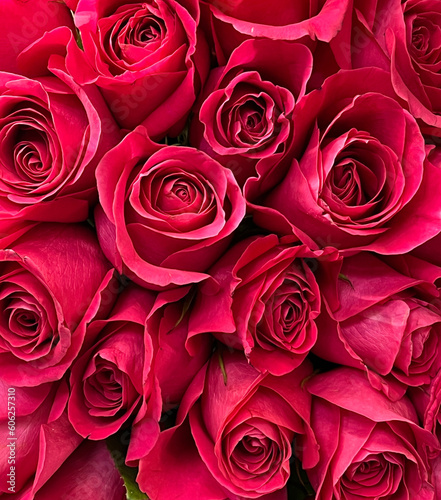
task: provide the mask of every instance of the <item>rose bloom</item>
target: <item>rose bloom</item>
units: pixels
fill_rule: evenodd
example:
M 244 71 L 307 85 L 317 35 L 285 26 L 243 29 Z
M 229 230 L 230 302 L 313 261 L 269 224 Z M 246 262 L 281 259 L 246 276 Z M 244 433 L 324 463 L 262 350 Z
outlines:
M 34 498 L 34 495 L 56 471 L 59 467 L 81 442 L 82 438 L 75 432 L 68 420 L 65 409 L 68 396 L 68 387 L 65 379 L 60 382 L 43 384 L 36 387 L 13 387 L 0 378 L 0 399 L 3 403 L 0 412 L 0 437 L 3 443 L 0 455 L 0 494 L 13 498 Z M 11 472 L 11 466 L 15 467 L 15 477 L 8 476 Z M 15 413 L 15 419 L 11 419 L 11 413 Z M 7 482 L 15 479 L 15 485 Z M 16 493 L 18 497 L 11 495 L 12 490 Z
M 301 386 L 303 380 L 311 374 L 313 368 L 308 364 L 303 364 L 291 373 L 278 377 L 260 373 L 248 364 L 241 352 L 222 349 L 214 353 L 208 366 L 199 372 L 184 397 L 177 416 L 176 426 L 163 431 L 151 453 L 141 460 L 137 482 L 150 498 L 172 498 L 178 495 L 183 499 L 217 500 L 247 498 L 267 498 L 272 500 L 287 499 L 285 486 L 290 474 L 291 445 L 294 438 L 305 434 L 309 435 L 309 447 L 297 451 L 302 454 L 303 468 L 309 468 L 316 464 L 318 459 L 318 450 L 309 426 L 311 400 L 308 394 Z
M 257 0 L 252 3 L 241 0 L 206 0 L 201 2 L 203 13 L 203 26 L 213 39 L 213 43 L 219 63 L 223 65 L 235 48 L 246 39 L 255 37 L 289 41 L 303 39 L 313 40 L 317 39 L 326 42 L 330 42 L 342 28 L 342 23 L 350 11 L 350 2 L 346 0 L 334 0 L 306 1 L 293 3 L 289 0 L 278 0 L 276 8 L 271 4 L 262 0 Z
M 203 284 L 197 294 L 195 306 L 190 318 L 190 337 L 206 332 L 211 332 L 226 345 L 243 350 L 252 365 L 262 372 L 267 370 L 274 375 L 282 375 L 291 371 L 302 362 L 317 340 L 317 329 L 315 321 L 320 311 L 321 298 L 319 289 L 313 272 L 307 264 L 318 266 L 311 258 L 315 255 L 303 246 L 297 245 L 288 237 L 280 239 L 273 234 L 263 237 L 255 237 L 244 240 L 233 247 L 208 271 L 218 284 L 215 292 L 212 286 L 206 291 Z
M 339 368 L 316 376 L 307 382 L 306 387 L 312 395 L 311 425 L 320 448 L 320 460 L 316 467 L 306 471 L 315 491 L 317 500 L 330 500 L 336 498 L 360 498 L 396 500 L 415 498 L 422 500 L 436 500 L 428 463 L 428 449 L 438 444 L 432 434 L 419 426 L 416 412 L 409 399 L 405 397 L 394 403 L 381 393 L 372 388 L 363 372 L 350 368 Z M 307 439 L 301 443 L 307 448 Z
M 189 335 L 189 323 L 193 313 L 195 290 L 189 286 L 183 286 L 159 293 L 148 317 L 145 330 L 152 336 L 157 353 L 154 365 L 154 373 L 160 385 L 163 411 L 167 411 L 179 405 L 185 392 L 195 376 L 208 360 L 212 352 L 213 338 L 209 335 L 202 336 L 192 339 Z
M 317 320 L 319 336 L 313 349 L 315 354 L 330 361 L 366 370 L 371 384 L 378 390 L 382 390 L 393 400 L 399 399 L 410 385 L 416 387 L 429 383 L 441 366 L 441 311 L 438 291 L 435 284 L 441 275 L 441 269 L 418 259 L 410 257 L 390 257 L 388 261 L 395 269 L 389 266 L 371 254 L 360 253 L 355 256 L 343 258 L 332 272 L 324 272 L 322 277 L 318 279 L 326 306 Z
M 120 294 L 112 311 L 107 319 L 94 321 L 87 328 L 86 339 L 90 347 L 72 365 L 70 378 L 71 394 L 68 407 L 70 421 L 78 433 L 93 440 L 104 439 L 117 432 L 121 427 L 132 425 L 132 443 L 136 442 L 135 436 L 141 433 L 145 438 L 142 443 L 146 453 L 156 438 L 159 431 L 158 423 L 161 412 L 161 401 L 157 382 L 152 369 L 154 354 L 153 342 L 144 325 L 155 298 L 155 294 L 142 288 L 131 285 Z M 129 446 L 129 456 L 136 454 Z
M 24 1 L 10 0 L 3 0 L 0 4 L 0 71 L 5 71 L 14 73 L 18 73 L 17 57 L 20 52 L 42 36 L 44 33 L 60 26 L 65 26 L 72 30 L 74 26 L 71 14 L 65 4 L 61 2 L 52 2 L 45 0 L 28 0 Z M 12 18 L 16 22 L 10 22 Z
M 438 233 L 441 227 L 441 199 L 432 187 L 441 183 L 441 170 L 427 158 L 424 141 L 416 121 L 399 103 L 390 83 L 390 75 L 381 69 L 370 68 L 341 72 L 327 79 L 322 88 L 306 95 L 295 107 L 293 121 L 297 124 L 292 164 L 283 180 L 265 195 L 262 186 L 271 182 L 271 173 L 260 179 L 251 178 L 246 183 L 244 192 L 253 209 L 256 223 L 271 230 L 278 218 L 291 227 L 288 231 L 298 234 L 301 240 L 312 248 L 330 246 L 342 250 L 368 250 L 383 254 L 395 254 L 409 251 Z
M 2 105 L 0 109 L 0 166 L 2 174 L 0 181 L 0 215 L 2 232 L 10 232 L 9 226 L 15 222 L 24 220 L 66 222 L 75 222 L 87 219 L 89 208 L 96 200 L 95 169 L 103 154 L 119 140 L 120 132 L 98 90 L 90 86 L 82 89 L 66 72 L 60 43 L 72 39 L 72 33 L 66 28 L 59 28 L 23 53 L 21 61 L 28 74 L 40 75 L 32 78 L 6 73 L 0 73 L 0 92 Z M 52 49 L 57 52 L 48 59 L 47 55 Z M 53 38 L 61 37 L 56 44 Z
M 390 69 L 393 86 L 397 94 L 407 102 L 412 115 L 423 120 L 425 130 L 439 136 L 441 106 L 441 7 L 439 2 L 431 0 L 383 0 L 376 2 L 357 0 L 354 19 L 352 60 L 354 67 L 369 66 L 377 66 Z
M 420 387 L 410 389 L 409 395 L 416 409 L 424 428 L 431 432 L 437 438 L 441 447 L 441 369 L 433 379 L 430 384 Z M 433 459 L 431 463 L 433 470 L 432 474 L 437 498 L 441 495 L 441 454 L 438 449 L 435 449 Z
M 75 11 L 75 22 L 80 31 L 84 52 L 73 43 L 69 45 L 67 65 L 72 75 L 81 84 L 95 83 L 100 89 L 119 124 L 125 128 L 131 129 L 142 123 L 154 138 L 178 134 L 185 125 L 185 120 L 207 74 L 209 65 L 209 56 L 205 40 L 197 28 L 199 17 L 199 6 L 197 0 L 150 0 L 143 2 L 123 2 L 119 0 L 80 0 Z
M 187 147 L 163 146 L 151 142 L 143 127 L 139 127 L 104 157 L 97 170 L 97 179 L 100 204 L 95 213 L 98 236 L 104 253 L 118 270 L 143 286 L 155 289 L 198 282 L 209 277 L 204 273 L 223 252 L 245 214 L 245 201 L 231 171 L 225 168 L 202 152 Z
M 235 50 L 225 67 L 212 69 L 190 127 L 190 144 L 204 151 L 232 170 L 241 185 L 252 175 L 256 175 L 255 169 L 258 164 L 266 170 L 273 169 L 285 157 L 294 132 L 294 125 L 291 118 L 296 101 L 303 96 L 312 68 L 312 55 L 307 46 L 279 41 L 263 40 L 248 40 Z M 278 53 L 278 65 L 274 64 L 274 51 Z
M 37 500 L 89 500 L 126 500 L 126 488 L 105 441 L 94 442 L 85 440 L 65 461 L 49 480 L 36 494 L 33 498 Z
M 87 322 L 107 314 L 111 307 L 118 289 L 113 270 L 101 251 L 95 235 L 88 227 L 78 224 L 41 223 L 27 232 L 8 248 L 0 251 L 0 378 L 13 386 L 34 386 L 61 378 L 81 349 L 84 340 Z

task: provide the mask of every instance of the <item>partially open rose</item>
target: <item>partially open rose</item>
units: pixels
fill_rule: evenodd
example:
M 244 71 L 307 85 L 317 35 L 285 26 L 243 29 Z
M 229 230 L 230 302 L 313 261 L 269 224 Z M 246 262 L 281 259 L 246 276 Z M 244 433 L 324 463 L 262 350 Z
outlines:
M 95 236 L 87 227 L 77 224 L 63 224 L 41 223 L 23 235 L 8 249 L 0 250 L 0 378 L 15 386 L 35 386 L 45 382 L 60 379 L 79 352 L 83 344 L 87 322 L 93 319 L 96 315 L 107 314 L 111 307 L 118 289 L 115 282 L 114 273 L 100 249 Z
M 267 40 L 248 40 L 235 50 L 225 67 L 212 69 L 190 129 L 190 144 L 205 151 L 232 170 L 241 186 L 249 176 L 256 175 L 255 168 L 256 163 L 265 163 L 265 169 L 274 169 L 283 159 L 288 150 L 295 128 L 291 118 L 296 101 L 303 96 L 312 69 L 312 54 L 305 45 Z M 278 53 L 278 64 L 274 64 L 274 51 Z
M 204 273 L 226 248 L 233 232 L 238 226 L 245 214 L 245 202 L 231 171 L 201 152 L 189 147 L 165 146 L 151 143 L 144 128 L 139 127 L 104 157 L 97 170 L 97 179 L 101 205 L 96 211 L 98 237 L 105 254 L 118 270 L 141 284 L 154 289 L 197 282 L 208 277 Z
M 22 220 L 68 222 L 81 221 L 87 219 L 89 207 L 96 200 L 95 169 L 100 158 L 109 148 L 114 146 L 119 138 L 118 129 L 97 89 L 92 87 L 80 88 L 65 71 L 63 58 L 55 55 L 51 68 L 54 74 L 32 79 L 8 73 L 0 73 L 0 92 L 2 104 L 0 110 L 0 166 L 2 174 L 0 180 L 0 208 L 1 228 L 9 221 Z M 68 28 L 59 30 L 68 40 L 72 35 Z M 45 76 L 48 70 L 43 64 L 42 71 Z
M 245 185 L 245 197 L 252 203 L 256 222 L 269 229 L 273 228 L 280 217 L 291 225 L 291 232 L 302 231 L 306 236 L 299 235 L 304 242 L 317 247 L 331 246 L 341 250 L 365 249 L 383 254 L 395 254 L 409 251 L 438 233 L 441 227 L 441 199 L 432 186 L 441 184 L 441 170 L 427 158 L 424 140 L 416 121 L 402 106 L 393 90 L 388 73 L 376 68 L 367 68 L 358 70 L 342 71 L 328 78 L 320 89 L 307 94 L 295 107 L 293 120 L 297 125 L 293 152 L 294 158 L 286 176 L 269 193 L 265 193 L 266 175 L 258 179 L 250 178 Z
M 417 498 L 423 500 L 435 500 L 431 471 L 428 462 L 429 448 L 437 445 L 437 441 L 430 432 L 420 427 L 415 410 L 407 396 L 392 404 L 386 396 L 371 387 L 364 372 L 349 368 L 339 368 L 314 377 L 305 385 L 313 397 L 311 423 L 320 448 L 320 460 L 317 466 L 307 471 L 311 483 L 316 492 L 316 499 L 329 500 L 336 498 L 361 498 L 371 499 L 386 500 L 401 500 L 405 498 Z M 307 440 L 303 444 L 309 446 Z
M 187 116 L 208 71 L 209 59 L 205 40 L 197 28 L 199 17 L 199 6 L 197 0 L 156 0 L 125 2 L 117 0 L 80 0 L 75 11 L 75 22 L 81 34 L 84 51 L 79 50 L 76 44 L 70 44 L 67 61 L 68 69 L 79 83 L 94 83 L 99 86 L 116 119 L 121 126 L 131 129 L 140 124 L 145 125 L 151 136 L 157 138 L 167 134 L 177 135 L 183 127 Z
M 190 336 L 210 332 L 225 344 L 237 349 L 243 349 L 250 362 L 254 367 L 263 372 L 267 370 L 272 374 L 279 375 L 290 372 L 302 362 L 317 340 L 317 328 L 315 322 L 320 310 L 321 299 L 319 289 L 313 272 L 307 264 L 316 265 L 311 258 L 315 255 L 302 245 L 296 245 L 291 238 L 277 238 L 274 234 L 263 237 L 255 237 L 244 240 L 230 249 L 209 271 L 218 284 L 218 289 L 205 291 L 202 284 L 197 295 L 195 306 L 190 318 Z
M 253 498 L 272 500 L 286 499 L 286 483 L 290 474 L 290 459 L 292 455 L 292 440 L 307 434 L 309 447 L 298 450 L 305 469 L 314 466 L 318 459 L 318 451 L 310 427 L 310 396 L 302 386 L 303 380 L 311 375 L 312 367 L 306 362 L 292 372 L 281 377 L 262 374 L 249 365 L 241 352 L 222 349 L 214 354 L 208 366 L 198 373 L 185 395 L 178 412 L 176 426 L 162 432 L 152 452 L 141 460 L 137 480 L 141 488 L 152 498 L 172 498 L 178 496 L 184 500 L 198 498 L 202 500 L 215 500 Z

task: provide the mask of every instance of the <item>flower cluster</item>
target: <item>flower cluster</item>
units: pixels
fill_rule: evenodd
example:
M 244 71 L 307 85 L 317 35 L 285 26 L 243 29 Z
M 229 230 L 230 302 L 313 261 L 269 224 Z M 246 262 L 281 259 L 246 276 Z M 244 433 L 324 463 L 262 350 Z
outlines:
M 2 0 L 0 7 L 0 442 L 0 497 L 21 500 L 175 500 L 304 500 L 435 500 L 441 498 L 441 7 L 439 0 L 173 0 Z

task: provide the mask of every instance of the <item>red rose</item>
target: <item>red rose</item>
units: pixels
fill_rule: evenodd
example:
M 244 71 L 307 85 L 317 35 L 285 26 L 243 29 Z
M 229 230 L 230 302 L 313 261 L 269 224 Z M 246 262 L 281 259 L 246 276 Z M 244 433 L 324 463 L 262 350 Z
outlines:
M 190 144 L 203 150 L 232 170 L 241 185 L 251 176 L 256 175 L 255 166 L 263 163 L 265 169 L 273 169 L 284 157 L 288 150 L 294 131 L 292 114 L 296 101 L 303 96 L 312 67 L 312 56 L 308 48 L 304 45 L 278 41 L 262 40 L 248 40 L 235 50 L 225 67 L 214 69 L 211 73 L 198 107 L 197 114 L 192 120 L 190 132 Z M 274 65 L 274 51 L 278 52 L 278 64 Z
M 54 384 L 43 384 L 37 387 L 15 387 L 8 384 L 1 377 L 0 382 L 0 399 L 3 403 L 0 412 L 0 438 L 3 444 L 0 456 L 0 495 L 10 495 L 16 493 L 13 498 L 34 498 L 35 494 L 56 471 L 63 462 L 76 448 L 81 443 L 82 439 L 74 430 L 68 420 L 65 408 L 68 396 L 68 388 L 65 380 Z
M 113 303 L 117 290 L 114 273 L 101 251 L 95 236 L 92 231 L 82 225 L 41 223 L 23 235 L 9 248 L 0 251 L 0 378 L 7 383 L 18 386 L 33 386 L 61 378 L 81 349 L 85 335 L 86 324 L 98 315 L 107 314 Z
M 209 59 L 205 40 L 197 28 L 199 17 L 199 6 L 197 0 L 149 0 L 145 2 L 122 3 L 117 0 L 80 0 L 75 13 L 75 22 L 80 31 L 84 52 L 79 50 L 75 44 L 70 44 L 67 62 L 69 70 L 79 83 L 94 83 L 99 86 L 116 119 L 121 126 L 131 129 L 140 124 L 145 125 L 151 137 L 158 138 L 168 134 L 177 135 L 183 127 L 187 116 L 208 71 Z
M 74 26 L 71 14 L 67 7 L 61 2 L 42 0 L 3 0 L 0 4 L 0 71 L 17 72 L 17 57 L 20 52 L 42 36 L 44 33 L 60 26 L 66 26 L 73 30 Z
M 352 60 L 355 67 L 366 66 L 377 66 L 390 69 L 393 86 L 397 94 L 406 101 L 413 116 L 422 119 L 426 125 L 430 126 L 427 131 L 431 130 L 439 137 L 441 124 L 441 69 L 441 40 L 441 5 L 435 0 L 382 0 L 378 2 L 357 1 L 354 19 Z M 430 129 L 434 127 L 439 130 Z
M 312 377 L 305 385 L 313 397 L 312 404 L 311 425 L 320 448 L 320 460 L 316 466 L 306 472 L 315 491 L 317 500 L 330 500 L 336 498 L 352 498 L 360 491 L 364 498 L 395 500 L 406 498 L 417 498 L 423 500 L 435 500 L 434 491 L 427 459 L 428 448 L 438 445 L 432 434 L 419 426 L 416 412 L 409 399 L 405 397 L 394 403 L 381 393 L 372 388 L 363 372 L 349 368 L 340 368 Z M 302 442 L 307 448 L 309 444 L 307 439 Z
M 137 481 L 142 489 L 152 498 L 171 498 L 179 496 L 183 499 L 215 500 L 249 498 L 286 499 L 285 486 L 289 476 L 293 439 L 305 434 L 309 435 L 309 447 L 301 450 L 304 468 L 312 467 L 318 461 L 318 451 L 309 427 L 310 409 L 310 397 L 301 386 L 303 380 L 311 374 L 312 369 L 309 364 L 303 364 L 294 371 L 281 377 L 262 374 L 249 365 L 241 353 L 222 350 L 214 353 L 207 369 L 201 370 L 189 388 L 178 411 L 176 426 L 162 432 L 157 443 L 149 455 L 141 460 Z
M 342 24 L 350 9 L 351 2 L 347 0 L 330 0 L 310 1 L 293 3 L 289 0 L 279 0 L 276 6 L 262 0 L 257 0 L 252 3 L 242 0 L 206 0 L 202 2 L 203 8 L 207 10 L 204 27 L 213 36 L 216 54 L 220 64 L 224 64 L 233 50 L 248 38 L 257 37 L 267 38 L 275 40 L 297 40 L 305 38 L 330 42 L 342 28 Z
M 269 182 L 265 177 L 247 180 L 244 191 L 247 198 L 254 206 L 256 223 L 270 229 L 279 224 L 277 217 L 292 227 L 286 231 L 295 233 L 312 248 L 329 246 L 343 250 L 366 249 L 383 254 L 395 254 L 409 251 L 438 233 L 441 227 L 441 199 L 432 187 L 441 184 L 441 170 L 427 158 L 424 141 L 416 121 L 399 103 L 390 83 L 390 75 L 380 69 L 370 68 L 350 71 L 342 71 L 326 80 L 322 88 L 307 95 L 295 106 L 293 120 L 297 125 L 293 148 L 294 159 L 286 175 L 278 185 L 265 195 L 264 185 Z
M 232 248 L 208 271 L 219 284 L 216 292 L 211 287 L 206 292 L 201 285 L 189 323 L 191 336 L 209 331 L 225 344 L 244 351 L 252 366 L 263 372 L 267 370 L 272 374 L 279 375 L 290 372 L 302 362 L 316 341 L 317 331 L 315 320 L 319 314 L 321 301 L 318 285 L 306 258 L 314 255 L 303 246 L 295 246 L 291 238 L 278 238 L 274 235 L 244 240 Z
M 189 322 L 193 312 L 194 289 L 188 286 L 165 291 L 158 294 L 157 298 L 147 320 L 147 330 L 152 337 L 157 353 L 154 365 L 154 373 L 160 384 L 163 408 L 166 411 L 179 405 L 185 392 L 195 376 L 210 357 L 212 350 L 212 337 L 208 335 L 194 339 L 189 339 Z
M 97 180 L 101 206 L 96 211 L 96 220 L 98 235 L 104 253 L 118 270 L 140 284 L 154 289 L 197 282 L 207 278 L 205 272 L 226 248 L 233 232 L 238 226 L 245 214 L 245 202 L 232 173 L 205 154 L 192 148 L 172 146 L 161 146 L 150 141 L 144 128 L 140 127 L 130 134 L 104 157 L 97 170 Z
M 88 215 L 89 205 L 96 200 L 95 168 L 103 153 L 115 145 L 120 136 L 105 104 L 95 87 L 81 88 L 65 73 L 63 56 L 55 55 L 50 59 L 51 76 L 37 77 L 33 79 L 7 73 L 0 73 L 0 92 L 3 105 L 0 110 L 0 163 L 2 171 L 0 182 L 0 215 L 3 227 L 17 220 L 72 222 L 85 220 Z M 41 67 L 27 68 L 32 72 L 36 70 L 47 73 L 47 64 Z M 63 33 L 67 40 L 72 37 L 70 31 L 61 29 L 56 35 Z M 27 61 L 33 57 L 28 54 Z M 2 232 L 10 231 L 7 227 Z
M 85 440 L 65 461 L 44 486 L 35 494 L 34 500 L 76 500 L 80 499 L 85 500 L 126 500 L 126 488 L 105 441 L 95 442 Z
M 401 264 L 401 272 L 390 267 L 373 255 L 362 253 L 344 259 L 333 273 L 318 280 L 328 311 L 324 310 L 318 320 L 319 336 L 313 351 L 321 357 L 337 363 L 356 367 L 367 371 L 370 382 L 377 389 L 382 390 L 393 400 L 399 399 L 406 391 L 409 386 L 421 386 L 429 383 L 441 366 L 441 310 L 438 297 L 439 293 L 434 284 L 441 275 L 441 269 L 414 258 L 406 257 Z M 391 258 L 390 264 L 400 265 L 400 257 Z
M 153 293 L 139 287 L 129 286 L 119 297 L 108 319 L 95 321 L 90 324 L 86 333 L 87 341 L 92 346 L 73 363 L 70 376 L 71 394 L 69 401 L 69 419 L 79 435 L 95 440 L 104 439 L 115 433 L 130 420 L 132 424 L 132 432 L 133 436 L 141 432 L 153 442 L 150 446 L 145 438 L 142 444 L 145 454 L 153 443 L 159 431 L 158 423 L 162 406 L 153 368 L 154 350 L 152 338 L 145 330 L 145 322 L 155 297 Z M 130 447 L 128 455 L 133 455 Z

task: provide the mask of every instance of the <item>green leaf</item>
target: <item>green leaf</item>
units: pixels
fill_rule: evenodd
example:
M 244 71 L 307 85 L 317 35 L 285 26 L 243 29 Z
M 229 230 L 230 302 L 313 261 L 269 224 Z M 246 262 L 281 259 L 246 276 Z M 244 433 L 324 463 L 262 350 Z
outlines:
M 129 467 L 125 464 L 125 460 L 127 449 L 126 443 L 128 443 L 128 437 L 125 431 L 121 431 L 116 434 L 107 438 L 106 443 L 116 466 L 124 482 L 124 485 L 126 489 L 126 496 L 127 500 L 148 500 L 147 495 L 140 491 L 139 487 L 136 481 L 136 477 L 138 472 L 138 468 Z
M 342 273 L 341 272 L 338 276 L 338 278 L 346 282 L 350 285 L 353 290 L 355 290 L 353 285 L 351 281 L 347 276 Z
M 223 377 L 225 387 L 227 384 L 227 375 L 223 359 L 222 354 L 220 350 L 218 350 L 218 357 L 219 363 Z
M 175 328 L 180 324 L 188 311 L 196 295 L 196 289 L 194 286 L 187 295 L 184 300 L 184 302 L 182 312 L 180 317 L 175 324 L 174 327 Z

